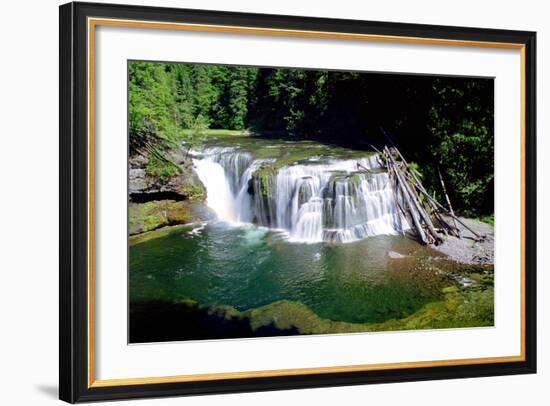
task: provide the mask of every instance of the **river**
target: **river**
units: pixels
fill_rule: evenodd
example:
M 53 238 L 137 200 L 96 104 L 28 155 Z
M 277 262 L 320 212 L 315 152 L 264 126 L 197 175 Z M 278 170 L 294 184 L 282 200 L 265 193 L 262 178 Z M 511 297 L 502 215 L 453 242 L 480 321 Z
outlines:
M 130 304 L 144 304 L 153 302 L 180 303 L 191 300 L 195 309 L 225 309 L 229 308 L 237 319 L 252 318 L 253 310 L 281 302 L 299 304 L 323 321 L 334 321 L 366 326 L 411 317 L 431 303 L 445 303 L 452 299 L 466 301 L 471 292 L 492 292 L 492 268 L 465 266 L 449 260 L 445 256 L 405 235 L 409 225 L 397 209 L 387 175 L 380 167 L 376 155 L 368 151 L 353 151 L 310 142 L 290 143 L 286 141 L 237 137 L 214 140 L 200 150 L 192 151 L 195 169 L 207 190 L 207 217 L 205 221 L 174 228 L 162 236 L 130 246 Z M 175 338 L 223 338 L 228 335 L 212 333 Z M 293 324 L 293 334 L 302 333 L 299 320 Z M 309 327 L 308 333 L 322 332 L 322 328 Z M 484 325 L 477 317 L 466 323 Z M 276 325 L 276 311 L 269 320 Z M 429 324 L 414 328 L 435 327 Z M 287 312 L 298 311 L 289 306 Z

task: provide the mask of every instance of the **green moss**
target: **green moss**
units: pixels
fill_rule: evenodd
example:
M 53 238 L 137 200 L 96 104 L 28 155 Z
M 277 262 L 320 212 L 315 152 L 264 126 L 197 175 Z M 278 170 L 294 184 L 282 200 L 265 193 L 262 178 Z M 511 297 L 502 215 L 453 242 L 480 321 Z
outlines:
M 153 201 L 140 204 L 132 203 L 129 208 L 129 231 L 130 235 L 151 231 L 161 227 L 169 225 L 182 224 L 192 221 L 192 216 L 187 206 L 184 202 L 179 202 L 172 200 L 161 200 L 159 201 Z
M 273 188 L 271 183 L 275 174 L 276 170 L 273 165 L 269 164 L 262 165 L 251 174 L 253 181 L 259 181 L 260 192 L 263 197 L 267 199 L 271 197 L 270 193 L 272 192 Z
M 261 165 L 252 175 L 255 178 L 260 180 L 262 195 L 269 198 L 270 182 L 274 174 L 280 169 L 286 166 L 306 161 L 314 157 L 323 157 L 320 159 L 330 159 L 341 155 L 348 158 L 354 157 L 367 157 L 370 153 L 363 151 L 354 151 L 339 147 L 331 147 L 311 141 L 297 141 L 292 143 L 283 144 L 272 142 L 273 145 L 266 145 L 265 147 L 256 149 L 250 152 L 258 159 L 275 159 L 275 161 Z M 358 174 L 350 175 L 352 182 L 360 183 L 361 178 Z M 240 144 L 242 150 L 246 150 L 246 145 Z
M 277 170 L 281 167 L 308 160 L 314 157 L 320 157 L 320 159 L 341 158 L 358 158 L 370 156 L 374 152 L 346 148 L 309 140 L 302 140 L 278 138 L 263 138 L 257 135 L 233 134 L 219 130 L 218 134 L 212 134 L 207 144 L 239 147 L 241 151 L 245 151 L 249 152 L 257 159 L 275 159 L 273 165 Z
M 265 147 L 263 148 L 259 148 L 255 150 L 254 151 L 254 157 L 258 159 L 277 159 L 281 154 L 281 149 L 279 148 L 269 148 Z
M 378 331 L 405 330 L 471 327 L 492 326 L 494 323 L 494 292 L 493 288 L 488 288 L 483 290 L 477 289 L 444 289 L 445 297 L 443 301 L 431 303 L 425 306 L 419 311 L 410 316 L 403 319 L 387 321 L 373 326 L 373 330 Z
M 171 177 L 181 172 L 181 170 L 179 166 L 169 160 L 162 158 L 156 154 L 152 154 L 149 159 L 146 165 L 145 170 L 146 174 L 150 176 L 157 177 L 164 182 L 168 181 Z
M 494 214 L 490 214 L 492 215 L 488 215 L 477 217 L 476 220 L 489 224 L 494 226 Z
M 164 237 L 172 233 L 177 231 L 186 225 L 181 224 L 181 225 L 168 226 L 157 229 L 153 231 L 146 232 L 134 235 L 130 235 L 129 240 L 129 245 L 133 246 L 141 243 L 149 241 L 153 239 Z
M 351 323 L 322 319 L 304 304 L 299 302 L 285 301 L 276 302 L 259 308 L 248 310 L 242 314 L 250 319 L 251 325 L 254 329 L 274 323 L 278 328 L 284 329 L 295 328 L 302 334 L 344 333 L 378 331 L 407 330 L 470 327 L 490 326 L 494 325 L 493 307 L 494 293 L 492 289 L 480 290 L 461 291 L 450 289 L 446 291 L 444 300 L 428 304 L 417 312 L 405 318 L 378 323 Z
M 201 183 L 197 184 L 193 183 L 190 183 L 185 185 L 180 188 L 179 193 L 183 195 L 190 200 L 204 200 L 206 197 L 206 191 L 204 187 Z
M 352 174 L 346 177 L 348 178 L 346 179 L 349 183 L 351 185 L 355 185 L 355 186 L 360 184 L 364 178 L 358 174 Z
M 218 316 L 222 317 L 227 320 L 230 320 L 236 318 L 242 318 L 243 314 L 238 310 L 231 306 L 227 305 L 219 305 L 214 307 L 210 306 L 199 306 L 202 308 L 207 308 L 209 314 Z
M 222 137 L 235 136 L 242 135 L 243 131 L 239 130 L 219 129 L 206 129 L 204 132 L 207 137 Z M 190 135 L 195 130 L 191 129 L 182 129 L 184 130 L 180 130 L 182 135 Z
M 324 148 L 320 147 L 307 147 L 302 146 L 301 148 L 290 148 L 285 151 L 282 155 L 275 163 L 275 167 L 279 168 L 290 165 L 296 163 L 305 161 L 317 156 L 321 154 Z
M 283 300 L 243 312 L 243 315 L 249 318 L 251 326 L 255 330 L 261 327 L 273 324 L 280 329 L 287 329 L 296 328 L 300 334 L 346 333 L 353 332 L 369 331 L 369 325 L 365 324 L 358 324 L 334 321 L 321 318 L 304 304 L 300 302 L 290 301 Z
M 192 299 L 188 298 L 182 298 L 184 299 L 177 300 L 173 303 L 185 305 L 189 307 L 196 306 L 198 305 L 198 302 Z
M 455 293 L 459 291 L 459 288 L 455 286 L 451 286 L 443 289 L 442 290 L 443 293 L 448 294 Z
M 214 315 L 225 319 L 229 321 L 236 318 L 241 319 L 243 318 L 243 313 L 231 306 L 227 305 L 217 305 L 213 306 L 209 305 L 200 305 L 197 301 L 190 298 L 184 298 L 176 301 L 173 303 L 184 305 L 189 308 L 193 308 L 206 310 L 209 315 Z
M 353 323 L 323 319 L 305 304 L 297 301 L 281 300 L 256 308 L 240 311 L 231 306 L 225 305 L 200 305 L 194 300 L 186 299 L 185 303 L 201 309 L 206 309 L 208 313 L 229 320 L 247 320 L 253 330 L 272 325 L 282 330 L 295 330 L 300 334 L 356 333 L 357 332 L 407 330 L 449 328 L 494 326 L 494 291 L 492 287 L 485 289 L 471 288 L 463 289 L 453 286 L 443 289 L 443 299 L 426 305 L 411 315 L 400 319 L 390 320 L 380 323 Z

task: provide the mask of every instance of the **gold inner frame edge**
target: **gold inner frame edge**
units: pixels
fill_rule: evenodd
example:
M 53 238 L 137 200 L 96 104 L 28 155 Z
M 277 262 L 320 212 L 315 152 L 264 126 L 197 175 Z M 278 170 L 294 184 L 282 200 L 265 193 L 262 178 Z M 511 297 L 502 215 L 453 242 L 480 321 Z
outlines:
M 526 48 L 524 44 L 512 43 L 397 36 L 267 28 L 219 25 L 176 23 L 100 18 L 88 18 L 87 27 L 88 60 L 87 65 L 88 95 L 88 266 L 87 274 L 88 294 L 88 387 L 94 388 L 120 386 L 234 379 L 257 378 L 352 372 L 387 370 L 402 368 L 418 368 L 513 362 L 526 361 L 525 290 L 525 217 L 526 113 L 526 97 L 525 93 L 526 69 Z M 350 40 L 440 46 L 455 46 L 520 50 L 520 144 L 521 197 L 520 246 L 520 335 L 521 347 L 519 355 L 511 356 L 389 363 L 285 369 L 254 371 L 226 372 L 153 377 L 95 380 L 95 318 L 94 237 L 95 144 L 95 30 L 96 26 L 102 26 L 226 33 L 306 38 Z

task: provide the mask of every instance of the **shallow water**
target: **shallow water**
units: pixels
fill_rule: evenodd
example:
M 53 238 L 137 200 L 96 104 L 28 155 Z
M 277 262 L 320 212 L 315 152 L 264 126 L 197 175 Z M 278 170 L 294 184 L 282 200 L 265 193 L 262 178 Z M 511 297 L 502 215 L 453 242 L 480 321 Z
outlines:
M 350 322 L 378 322 L 410 315 L 426 304 L 440 299 L 442 288 L 452 283 L 445 268 L 448 264 L 436 252 L 405 237 L 397 236 L 378 236 L 347 244 L 333 243 L 300 244 L 287 241 L 281 233 L 253 226 L 237 226 L 218 221 L 177 228 L 165 236 L 130 246 L 130 302 L 137 303 L 158 300 L 170 302 L 191 298 L 202 304 L 216 305 L 221 304 L 233 306 L 239 310 L 246 310 L 284 299 L 303 302 L 322 318 Z M 391 250 L 409 256 L 393 260 L 388 254 Z

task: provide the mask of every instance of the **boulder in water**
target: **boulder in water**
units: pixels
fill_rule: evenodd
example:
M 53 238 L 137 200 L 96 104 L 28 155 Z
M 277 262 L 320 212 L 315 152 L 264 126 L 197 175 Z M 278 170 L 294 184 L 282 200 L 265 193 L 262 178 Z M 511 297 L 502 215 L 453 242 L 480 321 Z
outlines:
M 394 251 L 389 251 L 388 254 L 389 257 L 393 259 L 402 259 L 410 257 L 408 255 L 404 255 Z

